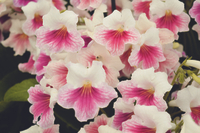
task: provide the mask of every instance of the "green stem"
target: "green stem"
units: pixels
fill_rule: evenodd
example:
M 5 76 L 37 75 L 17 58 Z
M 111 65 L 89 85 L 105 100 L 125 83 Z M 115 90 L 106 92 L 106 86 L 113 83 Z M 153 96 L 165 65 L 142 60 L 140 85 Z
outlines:
M 55 116 L 65 123 L 66 123 L 67 126 L 69 126 L 75 130 L 78 131 L 79 129 L 75 127 L 71 124 L 69 123 L 58 114 L 54 111 Z
M 101 108 L 100 107 L 100 111 L 107 116 L 106 112 Z

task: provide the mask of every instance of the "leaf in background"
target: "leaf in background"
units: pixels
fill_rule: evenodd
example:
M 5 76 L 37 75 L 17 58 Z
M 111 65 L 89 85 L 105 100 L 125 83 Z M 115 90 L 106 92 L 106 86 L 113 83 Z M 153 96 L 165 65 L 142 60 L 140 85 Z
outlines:
M 3 79 L 0 80 L 0 112 L 4 111 L 8 106 L 10 102 L 5 102 L 4 100 L 4 96 L 7 90 L 11 87 L 17 83 L 18 83 L 24 80 L 25 79 L 29 78 L 33 78 L 36 77 L 27 73 L 23 73 L 21 72 L 17 69 L 13 70 L 15 71 L 12 71 L 5 76 L 4 75 Z
M 30 78 L 32 79 L 28 79 L 24 80 L 20 83 L 16 84 L 9 89 L 5 94 L 4 99 L 5 102 L 16 101 L 27 101 L 27 100 L 29 96 L 29 95 L 27 91 L 30 87 L 36 85 L 34 84 L 38 84 L 39 83 L 35 80 L 37 79 Z

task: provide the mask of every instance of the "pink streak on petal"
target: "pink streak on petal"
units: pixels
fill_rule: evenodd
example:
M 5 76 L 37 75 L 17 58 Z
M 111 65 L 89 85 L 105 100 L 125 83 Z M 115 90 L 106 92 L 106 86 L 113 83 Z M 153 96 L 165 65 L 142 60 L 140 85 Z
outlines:
M 64 4 L 62 0 L 52 0 L 53 3 L 55 7 L 59 10 L 65 10 L 66 9 Z
M 200 125 L 200 106 L 196 106 L 198 107 L 193 107 L 191 108 L 192 112 L 189 114 L 191 114 L 191 118 L 192 117 L 196 124 Z
M 83 85 L 85 86 L 79 88 L 73 89 L 69 86 L 68 85 L 61 87 L 60 91 L 58 95 L 59 99 L 58 98 L 58 103 L 65 108 L 73 108 L 74 106 L 75 114 L 75 115 L 79 121 L 87 121 L 87 120 L 95 117 L 95 115 L 97 115 L 99 108 L 103 108 L 107 106 L 111 100 L 117 96 L 116 92 L 109 87 L 108 86 L 107 84 L 99 85 L 98 88 L 93 87 L 88 83 L 87 85 L 87 83 Z
M 98 127 L 102 125 L 107 125 L 108 119 L 105 115 L 100 115 L 102 116 L 98 116 L 96 117 L 94 122 L 90 122 L 90 124 L 89 125 L 85 125 L 84 128 L 87 133 L 100 133 L 98 131 Z
M 141 61 L 142 63 L 142 68 L 146 69 L 152 67 L 154 67 L 156 70 L 159 66 L 159 62 L 162 61 L 166 60 L 165 59 L 164 55 L 163 54 L 162 47 L 158 46 L 150 46 L 143 44 L 140 48 L 140 50 L 138 52 L 134 51 L 132 52 L 130 57 L 129 58 L 129 63 L 133 66 L 138 66 Z
M 47 71 L 48 74 L 51 78 L 52 76 L 52 81 L 51 85 L 55 86 L 53 87 L 57 89 L 58 89 L 67 83 L 67 79 L 66 78 L 68 73 L 68 69 L 63 63 L 59 63 L 57 62 L 50 65 L 52 66 L 49 66 L 48 64 Z
M 89 36 L 83 35 L 81 36 L 85 43 L 86 44 L 82 47 L 85 48 L 88 46 L 88 45 L 92 40 Z
M 37 2 L 39 0 L 13 0 L 13 2 L 14 6 L 19 7 L 20 7 L 27 5 L 29 2 L 34 1 L 32 2 Z
M 116 70 L 112 68 L 109 68 L 104 65 L 103 66 L 104 71 L 105 69 L 106 77 L 106 83 L 109 83 L 107 84 L 113 87 L 116 87 L 118 82 L 119 82 L 118 78 L 119 76 L 119 72 Z
M 133 112 L 127 113 L 123 113 L 122 111 L 116 110 L 115 109 L 115 113 L 113 121 L 113 127 L 116 129 L 122 130 L 122 123 L 128 120 L 129 118 L 130 120 L 133 114 L 134 116 L 134 113 Z
M 46 71 L 44 68 L 44 66 L 47 66 L 49 62 L 50 60 L 51 62 L 51 60 L 50 56 L 49 56 L 42 52 L 41 54 L 40 52 L 40 54 L 36 62 L 35 61 L 36 73 L 37 75 L 41 75 L 45 73 Z
M 144 13 L 145 13 L 148 19 L 150 19 L 150 12 L 149 7 L 150 9 L 150 3 L 153 1 L 146 1 L 138 0 L 134 0 L 132 4 L 133 6 L 134 12 L 139 15 L 139 14 Z
M 109 52 L 114 56 L 118 55 L 122 55 L 125 49 L 124 45 L 128 43 L 136 43 L 138 41 L 139 37 L 140 36 L 138 31 L 133 28 L 131 28 L 128 30 L 127 31 L 123 30 L 110 30 L 104 26 L 100 26 L 95 29 L 95 33 L 94 37 L 95 41 L 96 41 L 102 45 L 105 45 Z
M 156 24 L 158 28 L 166 28 L 170 30 L 175 34 L 177 34 L 179 30 L 180 31 L 185 31 L 189 30 L 188 27 L 189 22 L 190 20 L 189 16 L 185 13 L 182 13 L 179 15 L 168 14 L 160 18 L 157 18 L 155 21 Z
M 122 71 L 125 75 L 125 76 L 130 77 L 130 75 L 134 72 L 135 68 L 130 65 L 128 61 L 129 56 L 130 56 L 132 51 L 132 47 L 131 47 L 121 55 L 120 58 L 122 62 L 125 66 Z
M 200 13 L 200 2 L 196 1 L 195 0 L 192 7 L 189 11 L 189 13 L 192 18 L 196 18 L 196 15 L 197 17 Z
M 33 55 L 31 55 L 27 63 L 20 63 L 18 66 L 19 70 L 23 72 L 28 72 L 32 74 L 36 74 L 36 71 L 34 65 L 35 61 L 33 59 Z
M 53 124 L 55 119 L 53 115 L 53 108 L 52 110 L 49 106 L 50 100 L 50 95 L 44 93 L 42 90 L 41 86 L 37 85 L 35 87 L 31 87 L 28 91 L 29 95 L 28 101 L 33 104 L 30 108 L 30 112 L 34 115 L 34 119 L 33 122 L 37 122 L 37 120 L 40 127 L 45 128 L 51 127 Z M 38 118 L 40 115 L 41 117 L 39 121 L 38 120 Z
M 42 49 L 47 49 L 51 52 L 60 52 L 64 50 L 68 52 L 76 52 L 80 50 L 84 45 L 84 41 L 81 37 L 79 33 L 76 31 L 68 32 L 67 28 L 64 25 L 63 27 L 57 30 L 53 30 L 51 31 L 44 27 L 42 27 L 38 30 L 36 34 L 37 36 L 37 45 Z
M 53 125 L 53 126 L 47 129 L 43 129 L 43 132 L 41 133 L 59 133 L 59 125 Z
M 40 75 L 38 76 L 37 74 L 36 77 L 37 82 L 41 82 L 39 81 L 43 78 L 44 74 Z

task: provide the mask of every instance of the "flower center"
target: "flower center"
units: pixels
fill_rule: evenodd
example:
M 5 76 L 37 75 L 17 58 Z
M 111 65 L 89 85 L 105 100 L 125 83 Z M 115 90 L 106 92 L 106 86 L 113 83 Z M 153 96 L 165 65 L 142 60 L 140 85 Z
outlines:
M 86 81 L 83 86 L 81 90 L 82 90 L 82 91 L 81 95 L 86 95 L 84 94 L 88 95 L 86 94 L 91 94 L 92 90 L 92 83 L 90 81 Z
M 42 16 L 37 13 L 35 13 L 34 18 L 34 19 L 36 23 L 40 23 L 43 22 Z

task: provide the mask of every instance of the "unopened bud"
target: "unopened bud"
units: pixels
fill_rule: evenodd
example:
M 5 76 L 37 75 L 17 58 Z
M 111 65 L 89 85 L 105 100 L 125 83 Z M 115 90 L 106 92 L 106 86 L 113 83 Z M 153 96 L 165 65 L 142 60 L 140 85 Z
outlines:
M 199 84 L 200 84 L 200 77 L 199 77 L 191 71 L 189 70 L 187 70 L 188 75 L 190 75 L 193 79 L 195 81 Z

